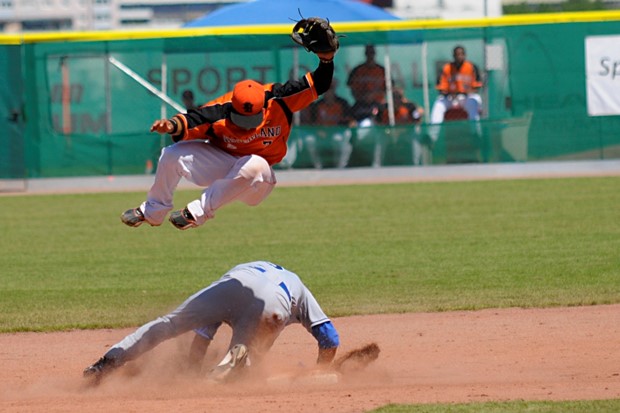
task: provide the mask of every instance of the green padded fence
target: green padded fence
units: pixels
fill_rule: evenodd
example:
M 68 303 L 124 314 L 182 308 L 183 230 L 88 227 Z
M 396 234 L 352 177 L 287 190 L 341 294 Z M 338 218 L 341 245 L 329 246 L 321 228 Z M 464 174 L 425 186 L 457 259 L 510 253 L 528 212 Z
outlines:
M 264 82 L 284 81 L 316 68 L 317 58 L 294 46 L 288 35 L 291 25 L 262 26 L 146 32 L 66 33 L 44 35 L 0 36 L 0 64 L 3 132 L 0 136 L 0 179 L 152 173 L 162 147 L 172 142 L 148 131 L 154 119 L 171 116 L 179 110 L 183 90 L 192 90 L 201 104 L 231 89 L 236 81 L 249 77 Z M 620 158 L 620 116 L 588 116 L 586 90 L 585 37 L 620 34 L 620 12 L 528 16 L 466 21 L 419 21 L 334 24 L 337 31 L 345 35 L 335 62 L 339 94 L 354 103 L 345 82 L 351 69 L 363 61 L 365 44 L 376 44 L 379 63 L 389 64 L 393 84 L 402 87 L 407 98 L 424 107 L 427 116 L 436 94 L 434 87 L 438 68 L 450 58 L 454 45 L 464 45 L 468 59 L 477 64 L 484 74 L 482 134 L 473 133 L 469 121 L 445 122 L 438 142 L 427 147 L 428 116 L 420 125 L 372 127 L 372 139 L 359 139 L 358 131 L 352 131 L 353 149 L 348 167 L 372 165 L 376 148 L 380 146 L 380 165 L 413 165 L 415 142 L 425 149 L 425 164 Z M 303 137 L 311 129 L 298 125 L 289 143 L 295 152 L 279 168 L 313 168 Z M 320 144 L 325 167 L 335 167 L 332 141 Z

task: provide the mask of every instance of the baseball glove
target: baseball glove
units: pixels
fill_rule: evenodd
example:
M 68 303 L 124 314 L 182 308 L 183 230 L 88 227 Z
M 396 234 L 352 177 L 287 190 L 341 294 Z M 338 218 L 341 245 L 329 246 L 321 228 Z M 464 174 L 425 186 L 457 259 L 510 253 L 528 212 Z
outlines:
M 339 47 L 339 38 L 330 24 L 329 21 L 318 17 L 305 18 L 297 22 L 292 31 L 291 36 L 294 42 L 304 47 L 308 52 L 319 53 L 336 52 Z
M 342 374 L 362 370 L 367 366 L 378 358 L 380 351 L 379 347 L 376 343 L 372 343 L 360 348 L 350 351 L 333 362 L 334 369 Z

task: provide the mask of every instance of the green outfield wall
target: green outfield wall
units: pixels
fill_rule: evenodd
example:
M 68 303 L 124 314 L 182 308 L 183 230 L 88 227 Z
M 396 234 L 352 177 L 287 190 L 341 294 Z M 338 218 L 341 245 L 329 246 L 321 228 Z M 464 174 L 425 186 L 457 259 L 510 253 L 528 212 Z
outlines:
M 148 131 L 152 120 L 178 112 L 182 91 L 192 89 L 199 104 L 230 90 L 236 81 L 249 77 L 264 82 L 283 81 L 315 68 L 316 57 L 295 46 L 289 38 L 290 25 L 150 31 L 0 35 L 1 115 L 0 156 L 0 179 L 152 173 L 162 147 L 172 142 Z M 456 44 L 466 47 L 468 58 L 479 66 L 484 76 L 482 121 L 477 135 L 469 121 L 444 123 L 439 140 L 425 153 L 427 164 L 474 162 L 529 162 L 543 160 L 608 159 L 620 157 L 620 117 L 614 113 L 592 116 L 588 96 L 585 39 L 620 36 L 620 12 L 598 12 L 451 21 L 411 21 L 334 24 L 335 29 L 344 36 L 335 62 L 339 93 L 353 103 L 345 81 L 351 68 L 363 61 L 365 44 L 375 44 L 380 63 L 389 65 L 393 84 L 403 88 L 408 99 L 426 108 L 427 115 L 436 96 L 434 86 L 439 66 L 449 60 Z M 362 139 L 358 130 L 352 130 L 354 148 L 349 167 L 371 165 L 374 147 L 381 145 L 383 165 L 408 165 L 414 162 L 414 143 L 426 143 L 427 118 L 419 125 L 371 127 L 371 139 Z M 290 139 L 291 155 L 278 168 L 312 168 L 303 140 L 308 128 L 299 125 Z M 600 74 L 620 84 L 620 52 L 611 49 L 606 61 L 601 60 Z M 326 167 L 332 164 L 327 143 L 322 149 Z

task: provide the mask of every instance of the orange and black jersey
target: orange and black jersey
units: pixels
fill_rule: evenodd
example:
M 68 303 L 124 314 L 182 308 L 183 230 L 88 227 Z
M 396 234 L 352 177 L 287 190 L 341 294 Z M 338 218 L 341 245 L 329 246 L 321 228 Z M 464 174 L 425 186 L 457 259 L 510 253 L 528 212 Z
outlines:
M 200 107 L 185 114 L 177 114 L 175 118 L 179 127 L 178 131 L 172 135 L 174 141 L 201 139 L 207 139 L 214 145 L 235 156 L 243 156 L 253 154 L 263 157 L 271 165 L 280 162 L 286 154 L 288 137 L 290 135 L 294 113 L 307 107 L 329 88 L 332 80 L 334 67 L 333 62 L 327 63 L 321 62 L 315 71 L 307 74 L 297 80 L 291 80 L 284 83 L 265 84 L 265 101 L 263 122 L 256 129 L 245 129 L 237 126 L 230 120 L 232 91 Z

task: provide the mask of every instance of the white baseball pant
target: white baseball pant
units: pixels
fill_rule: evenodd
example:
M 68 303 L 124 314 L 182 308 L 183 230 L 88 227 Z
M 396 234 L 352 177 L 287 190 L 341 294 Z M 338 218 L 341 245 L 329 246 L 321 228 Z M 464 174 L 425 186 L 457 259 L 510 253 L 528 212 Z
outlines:
M 197 225 L 202 225 L 209 219 L 213 218 L 216 210 L 227 204 L 237 201 L 253 206 L 260 204 L 271 192 L 276 183 L 275 173 L 266 160 L 258 155 L 249 155 L 240 157 L 229 154 L 206 141 L 198 140 L 178 142 L 162 149 L 158 164 L 154 183 L 148 193 L 147 200 L 140 206 L 146 219 L 151 225 L 160 225 L 164 220 L 168 212 L 173 209 L 173 194 L 182 177 L 199 186 L 206 187 L 201 196 L 187 205 L 188 209 L 195 219 Z

